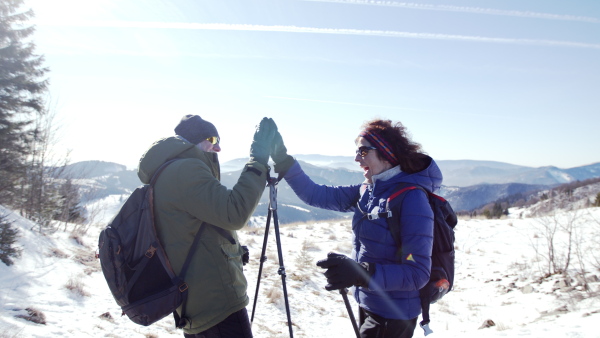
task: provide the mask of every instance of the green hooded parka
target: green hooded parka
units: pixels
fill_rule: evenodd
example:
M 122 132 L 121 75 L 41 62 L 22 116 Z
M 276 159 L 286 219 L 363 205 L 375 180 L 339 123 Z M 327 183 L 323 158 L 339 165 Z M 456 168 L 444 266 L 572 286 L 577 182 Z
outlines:
M 184 329 L 184 333 L 193 334 L 202 332 L 219 323 L 231 314 L 244 308 L 250 302 L 247 293 L 247 282 L 243 274 L 241 257 L 243 253 L 236 231 L 245 226 L 256 207 L 265 189 L 268 167 L 251 159 L 246 165 L 234 187 L 229 189 L 220 183 L 220 170 L 217 154 L 202 151 L 194 145 L 176 136 L 157 140 L 139 161 L 138 176 L 144 184 L 148 183 L 157 169 L 166 161 L 177 158 L 181 159 L 170 164 L 162 173 L 155 185 L 155 215 L 157 232 L 175 272 L 179 274 L 196 233 L 204 223 L 205 228 L 185 278 L 189 288 L 186 315 L 191 321 Z M 229 232 L 236 243 L 232 245 L 229 240 L 219 233 L 213 226 L 224 229 Z

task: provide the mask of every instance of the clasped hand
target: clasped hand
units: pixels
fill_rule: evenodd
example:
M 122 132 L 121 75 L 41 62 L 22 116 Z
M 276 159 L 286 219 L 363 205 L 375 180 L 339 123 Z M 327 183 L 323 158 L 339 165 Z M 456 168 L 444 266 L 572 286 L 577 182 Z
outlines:
M 352 286 L 360 286 L 367 287 L 374 271 L 374 269 L 369 269 L 371 263 L 358 263 L 352 259 L 344 255 L 332 252 L 330 252 L 326 258 L 317 262 L 317 266 L 327 269 L 324 273 L 328 283 L 325 287 L 326 290 L 335 290 L 345 288 Z M 373 268 L 374 264 L 370 267 Z

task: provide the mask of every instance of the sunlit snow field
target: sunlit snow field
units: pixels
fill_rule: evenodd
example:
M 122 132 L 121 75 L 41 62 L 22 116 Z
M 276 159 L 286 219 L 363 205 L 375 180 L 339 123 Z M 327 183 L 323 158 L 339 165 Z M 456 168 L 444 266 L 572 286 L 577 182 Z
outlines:
M 595 324 L 600 318 L 600 287 L 592 249 L 600 229 L 600 207 L 567 212 L 556 212 L 551 216 L 523 218 L 530 210 L 513 208 L 507 218 L 498 220 L 478 219 L 461 219 L 456 229 L 456 273 L 454 290 L 431 308 L 433 337 L 548 337 L 600 337 Z M 40 235 L 37 226 L 11 212 L 10 216 L 20 231 L 23 254 L 11 267 L 0 263 L 0 337 L 156 337 L 183 336 L 182 332 L 175 329 L 171 318 L 167 318 L 149 327 L 138 326 L 122 316 L 109 291 L 94 254 L 100 228 L 93 227 L 83 236 L 75 237 L 61 225 L 57 232 Z M 355 337 L 341 294 L 324 290 L 325 279 L 315 262 L 331 251 L 350 254 L 351 226 L 348 220 L 330 222 L 279 226 L 294 337 Z M 271 223 L 267 246 L 267 260 L 264 265 L 253 327 L 254 337 L 289 337 L 278 259 L 274 227 Z M 578 236 L 572 243 L 569 276 L 553 275 L 542 279 L 548 269 L 546 232 L 550 227 L 573 224 L 572 236 Z M 250 300 L 248 311 L 252 312 L 260 254 L 264 238 L 264 227 L 253 227 L 239 231 L 240 242 L 250 247 L 251 261 L 245 268 Z M 557 251 L 555 261 L 564 265 L 566 236 L 559 228 L 555 240 Z M 19 317 L 29 317 L 28 308 L 44 313 L 45 324 L 37 324 Z M 587 258 L 583 266 L 587 271 L 587 292 L 581 279 L 575 277 L 580 267 L 577 255 Z M 353 311 L 357 317 L 357 305 L 350 296 Z M 414 337 L 423 337 L 423 331 L 417 327 Z M 481 328 L 490 319 L 495 326 Z M 265 225 L 265 219 L 257 219 L 255 223 Z

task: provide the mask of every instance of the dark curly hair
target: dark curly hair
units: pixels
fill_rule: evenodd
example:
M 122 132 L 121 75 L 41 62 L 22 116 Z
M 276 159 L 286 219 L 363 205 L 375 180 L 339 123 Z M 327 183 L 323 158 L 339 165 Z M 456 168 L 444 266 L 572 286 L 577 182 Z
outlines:
M 411 140 L 405 127 L 401 122 L 394 123 L 390 120 L 375 119 L 366 122 L 362 125 L 362 129 L 367 132 L 376 134 L 382 137 L 391 147 L 394 154 L 398 160 L 401 170 L 408 173 L 414 173 L 424 170 L 430 163 L 430 158 L 422 149 L 421 145 Z M 378 150 L 377 155 L 381 160 L 387 160 Z

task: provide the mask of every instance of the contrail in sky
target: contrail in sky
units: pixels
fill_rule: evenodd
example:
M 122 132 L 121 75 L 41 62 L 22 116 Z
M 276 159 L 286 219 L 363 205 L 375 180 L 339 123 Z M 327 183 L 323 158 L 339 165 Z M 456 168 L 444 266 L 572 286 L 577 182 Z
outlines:
M 578 21 L 594 23 L 600 23 L 600 19 L 592 17 L 565 15 L 535 12 L 511 10 L 506 10 L 486 8 L 445 5 L 436 5 L 388 1 L 366 0 L 302 0 L 309 2 L 322 2 L 348 4 L 393 7 L 397 7 L 422 10 L 443 11 L 460 12 L 478 14 L 495 15 L 521 17 L 571 21 Z
M 276 96 L 265 96 L 266 98 L 287 100 L 315 102 L 324 103 L 338 104 L 345 105 L 359 106 L 370 107 L 380 108 L 395 109 L 408 110 L 427 111 L 425 110 L 421 110 L 409 108 L 400 107 L 392 106 L 388 106 L 376 105 L 366 104 L 347 102 L 336 101 L 324 100 L 311 99 L 299 98 L 286 97 Z M 426 112 L 431 112 L 430 110 Z
M 34 21 L 35 24 L 43 26 L 64 26 L 87 27 L 131 28 L 154 29 L 177 29 L 200 30 L 216 30 L 278 32 L 346 35 L 369 36 L 437 40 L 515 44 L 563 47 L 571 47 L 600 49 L 600 44 L 585 43 L 566 41 L 535 39 L 503 38 L 427 33 L 419 33 L 395 31 L 321 28 L 290 26 L 270 25 L 236 24 L 206 23 L 149 22 L 125 21 L 54 21 L 50 22 L 38 21 Z
M 482 116 L 482 114 L 469 113 L 455 112 L 448 112 L 431 110 L 408 108 L 407 107 L 389 106 L 367 104 L 348 102 L 337 101 L 323 100 L 314 99 L 298 98 L 289 97 L 273 96 L 264 96 L 265 98 L 287 100 L 298 101 L 302 101 L 335 104 L 344 105 L 359 106 L 388 109 L 408 111 L 416 111 L 421 112 L 434 113 L 444 115 L 453 115 L 476 116 Z M 503 119 L 518 120 L 525 120 L 522 118 L 517 118 L 509 117 L 502 115 L 489 115 L 486 117 L 491 117 Z

